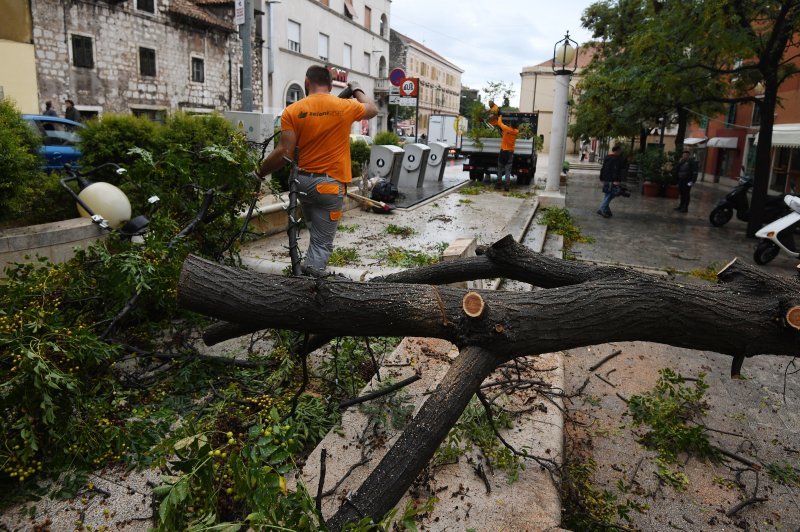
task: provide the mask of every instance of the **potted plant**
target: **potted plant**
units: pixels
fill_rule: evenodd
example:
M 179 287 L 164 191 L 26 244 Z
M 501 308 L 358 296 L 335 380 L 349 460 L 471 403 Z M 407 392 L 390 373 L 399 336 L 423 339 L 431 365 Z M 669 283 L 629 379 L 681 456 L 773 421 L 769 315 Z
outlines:
M 659 149 L 650 148 L 644 152 L 637 155 L 636 160 L 644 180 L 643 189 L 643 195 L 651 197 L 666 195 L 672 178 L 671 174 L 667 168 L 667 159 L 665 154 Z

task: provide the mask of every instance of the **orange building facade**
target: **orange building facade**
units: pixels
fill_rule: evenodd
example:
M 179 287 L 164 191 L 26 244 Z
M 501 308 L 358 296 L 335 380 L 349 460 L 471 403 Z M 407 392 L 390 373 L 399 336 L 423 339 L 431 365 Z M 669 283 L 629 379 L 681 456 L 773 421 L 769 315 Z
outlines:
M 686 147 L 694 147 L 702 168 L 704 179 L 718 181 L 728 179 L 737 179 L 742 175 L 752 175 L 755 167 L 756 146 L 761 118 L 759 107 L 751 103 L 729 104 L 727 113 L 692 123 L 687 132 Z M 778 90 L 778 104 L 775 111 L 771 157 L 769 190 L 775 193 L 800 192 L 800 75 L 795 75 L 782 83 Z M 800 50 L 796 47 L 789 47 L 783 57 L 795 56 Z M 795 65 L 800 67 L 800 61 L 794 60 Z

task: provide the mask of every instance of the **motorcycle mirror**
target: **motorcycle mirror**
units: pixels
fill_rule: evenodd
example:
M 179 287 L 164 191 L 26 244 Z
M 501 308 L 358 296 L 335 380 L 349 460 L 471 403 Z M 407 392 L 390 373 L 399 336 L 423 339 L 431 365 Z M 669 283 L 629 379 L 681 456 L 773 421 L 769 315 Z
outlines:
M 127 171 L 125 168 L 119 167 L 121 168 L 117 168 L 115 172 L 119 175 L 123 175 L 127 173 Z

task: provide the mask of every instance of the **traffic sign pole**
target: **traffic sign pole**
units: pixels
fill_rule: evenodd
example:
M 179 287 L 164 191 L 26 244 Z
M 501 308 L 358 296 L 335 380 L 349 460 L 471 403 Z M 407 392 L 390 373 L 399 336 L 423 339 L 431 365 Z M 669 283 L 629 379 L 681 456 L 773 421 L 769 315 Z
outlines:
M 416 107 L 415 111 L 416 115 L 415 120 L 415 143 L 419 142 L 418 141 L 419 129 L 419 97 L 417 97 L 416 100 Z

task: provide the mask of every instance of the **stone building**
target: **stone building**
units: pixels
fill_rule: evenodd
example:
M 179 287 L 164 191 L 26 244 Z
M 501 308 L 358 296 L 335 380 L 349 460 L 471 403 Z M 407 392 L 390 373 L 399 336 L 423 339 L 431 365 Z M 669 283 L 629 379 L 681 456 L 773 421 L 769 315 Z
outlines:
M 137 114 L 161 121 L 167 112 L 179 110 L 194 113 L 241 109 L 241 72 L 242 42 L 233 23 L 233 1 L 217 0 L 30 0 L 39 100 L 53 100 L 59 113 L 63 114 L 63 101 L 68 98 L 74 100 L 83 117 L 104 113 Z M 260 47 L 256 41 L 253 47 L 253 85 L 254 101 L 261 101 L 261 60 Z
M 419 121 L 417 131 L 418 135 L 427 134 L 428 122 L 431 114 L 442 114 L 455 116 L 459 114 L 461 87 L 461 77 L 463 70 L 426 46 L 394 30 L 391 30 L 390 70 L 398 67 L 404 70 L 407 77 L 419 78 Z
M 373 96 L 380 112 L 374 119 L 353 125 L 353 132 L 373 135 L 388 128 L 388 100 L 389 90 L 388 77 L 390 0 L 296 0 L 277 2 L 266 1 L 263 34 L 265 38 L 265 60 L 263 77 L 265 81 L 263 106 L 264 112 L 278 116 L 284 107 L 305 96 L 304 84 L 305 72 L 310 65 L 327 66 L 334 73 L 333 94 L 339 93 L 350 81 L 357 81 L 365 92 Z

